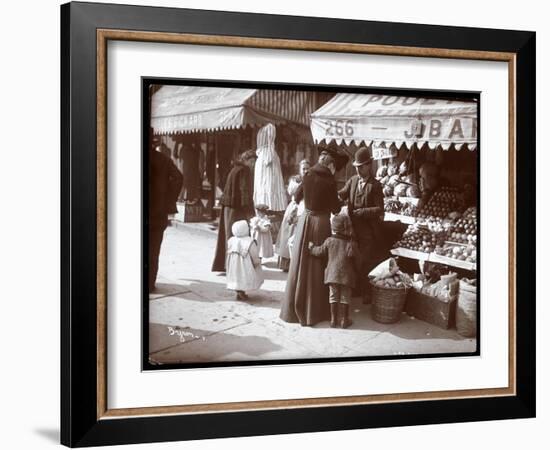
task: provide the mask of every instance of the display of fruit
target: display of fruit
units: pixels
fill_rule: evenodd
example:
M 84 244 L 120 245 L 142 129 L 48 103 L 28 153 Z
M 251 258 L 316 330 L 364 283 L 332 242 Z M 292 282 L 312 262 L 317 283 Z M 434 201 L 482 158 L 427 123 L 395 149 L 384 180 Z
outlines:
M 418 217 L 422 218 L 431 217 L 429 216 L 443 218 L 447 217 L 450 213 L 459 209 L 461 202 L 461 197 L 458 189 L 453 187 L 442 187 L 441 189 L 434 193 L 428 202 L 418 213 Z
M 409 215 L 416 217 L 416 223 L 409 226 L 399 241 L 395 243 L 394 248 L 402 248 L 425 253 L 433 253 L 458 261 L 477 263 L 477 207 L 471 207 L 462 213 L 461 205 L 462 197 L 458 189 L 450 187 L 444 187 L 435 193 L 427 204 L 421 209 L 411 207 L 408 211 Z M 394 200 L 388 203 L 388 207 L 398 213 L 401 202 Z M 407 209 L 403 204 L 400 214 L 406 214 Z M 446 264 L 452 265 L 452 261 Z
M 394 246 L 397 248 L 403 248 L 426 253 L 433 252 L 436 246 L 443 244 L 445 237 L 445 233 L 434 233 L 426 227 L 415 225 L 410 225 L 401 238 Z
M 451 220 L 455 220 L 461 218 L 462 216 L 459 212 L 455 211 L 452 212 L 448 214 L 448 218 Z
M 404 183 L 398 183 L 394 188 L 394 195 L 400 197 L 406 196 L 407 194 L 408 185 Z
M 470 262 L 475 264 L 477 257 L 477 250 L 475 245 L 463 245 L 452 243 L 446 243 L 442 246 L 436 246 L 435 250 L 434 252 L 439 255 L 458 260 Z
M 411 285 L 412 281 L 408 275 L 403 272 L 402 273 L 392 257 L 390 260 L 389 268 L 386 269 L 379 273 L 375 277 L 371 279 L 371 282 L 377 286 L 384 288 L 401 289 Z
M 477 209 L 475 206 L 469 208 L 463 213 L 462 218 L 467 219 L 472 219 L 476 220 L 477 218 Z
M 400 276 L 398 275 L 394 275 L 396 276 L 386 278 L 382 280 L 374 281 L 374 284 L 377 286 L 387 288 L 404 288 L 405 286 L 404 282 L 402 281 Z
M 477 244 L 477 217 L 476 219 L 477 211 L 475 207 L 474 208 L 470 208 L 463 214 L 461 218 L 457 219 L 450 230 L 448 237 L 450 241 L 467 244 Z

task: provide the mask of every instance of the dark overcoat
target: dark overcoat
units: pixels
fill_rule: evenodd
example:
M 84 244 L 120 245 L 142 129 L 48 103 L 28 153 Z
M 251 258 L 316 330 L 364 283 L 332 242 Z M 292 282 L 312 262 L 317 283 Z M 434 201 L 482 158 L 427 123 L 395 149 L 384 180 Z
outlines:
M 298 202 L 303 197 L 306 210 L 300 217 L 296 228 L 294 244 L 292 250 L 289 274 L 281 307 L 280 318 L 286 322 L 297 323 L 306 326 L 310 326 L 330 318 L 328 286 L 324 282 L 324 274 L 326 263 L 326 258 L 315 257 L 309 253 L 308 244 L 320 245 L 331 235 L 330 218 L 330 213 L 337 213 L 340 209 L 341 204 L 337 193 L 336 181 L 329 169 L 321 165 L 317 164 L 304 176 L 302 184 L 295 195 Z
M 354 237 L 358 242 L 361 254 L 362 262 L 360 275 L 365 283 L 368 274 L 383 257 L 388 248 L 383 231 L 384 203 L 384 198 L 381 183 L 371 176 L 366 181 L 362 189 L 359 183 L 361 179 L 357 174 L 349 179 L 343 188 L 338 193 L 341 198 L 346 201 L 348 212 L 352 222 Z
M 252 174 L 250 168 L 242 163 L 236 162 L 234 166 L 229 173 L 225 184 L 223 196 L 221 200 L 222 209 L 220 218 L 216 251 L 212 267 L 212 271 L 224 272 L 226 268 L 226 250 L 227 242 L 233 235 L 231 229 L 234 222 L 241 220 L 248 220 L 254 216 L 254 212 Z
M 148 201 L 149 217 L 149 225 L 150 229 L 159 230 L 164 230 L 168 222 L 168 215 L 177 212 L 176 202 L 183 183 L 183 176 L 169 157 L 162 153 L 153 150 L 149 152 L 149 197 Z

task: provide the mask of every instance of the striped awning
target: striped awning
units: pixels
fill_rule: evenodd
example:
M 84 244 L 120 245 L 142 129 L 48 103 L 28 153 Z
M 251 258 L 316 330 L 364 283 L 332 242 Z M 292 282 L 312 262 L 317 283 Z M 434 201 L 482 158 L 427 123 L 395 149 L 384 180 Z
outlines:
M 271 123 L 277 124 L 290 122 L 310 127 L 310 117 L 315 107 L 313 93 L 300 91 L 229 88 L 191 86 L 177 86 L 165 85 L 153 94 L 151 106 L 151 124 L 155 134 L 170 134 L 243 128 L 247 126 L 259 127 Z
M 432 149 L 440 147 L 446 150 L 453 145 L 455 149 L 466 148 L 472 150 L 476 149 L 478 124 L 477 113 L 477 101 L 456 101 L 456 100 L 370 94 L 356 94 L 340 93 L 312 114 L 311 128 L 315 142 L 332 142 L 350 144 L 354 142 L 359 145 L 364 144 L 377 146 L 394 144 L 399 147 L 404 144 L 409 148 L 414 144 L 420 147 L 426 144 Z

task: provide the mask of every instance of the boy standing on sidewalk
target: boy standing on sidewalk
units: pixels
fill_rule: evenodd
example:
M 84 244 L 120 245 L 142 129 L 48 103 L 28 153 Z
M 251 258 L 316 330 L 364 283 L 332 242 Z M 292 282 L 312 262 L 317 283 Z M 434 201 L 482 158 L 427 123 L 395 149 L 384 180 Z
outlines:
M 325 271 L 324 283 L 329 285 L 329 297 L 331 317 L 330 326 L 333 328 L 337 326 L 348 328 L 352 323 L 349 317 L 349 307 L 351 300 L 352 290 L 355 286 L 356 280 L 356 265 L 359 254 L 357 243 L 353 241 L 351 237 L 352 233 L 351 222 L 347 215 L 341 214 L 333 217 L 331 221 L 332 236 L 328 237 L 321 246 L 316 246 L 310 241 L 308 247 L 311 254 L 318 257 L 328 256 L 328 262 Z

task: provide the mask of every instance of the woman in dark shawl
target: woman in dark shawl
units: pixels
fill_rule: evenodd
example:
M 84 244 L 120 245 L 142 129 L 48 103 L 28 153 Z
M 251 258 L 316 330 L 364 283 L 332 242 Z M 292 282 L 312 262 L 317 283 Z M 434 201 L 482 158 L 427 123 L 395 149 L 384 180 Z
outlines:
M 253 199 L 253 177 L 251 168 L 253 168 L 256 160 L 256 153 L 252 150 L 248 150 L 241 154 L 228 174 L 221 202 L 222 207 L 218 232 L 218 237 L 215 256 L 212 267 L 212 271 L 217 272 L 226 272 L 226 248 L 228 239 L 233 236 L 232 231 L 232 226 L 236 221 L 243 220 L 247 221 L 255 215 Z
M 311 256 L 308 250 L 308 243 L 312 241 L 315 246 L 320 245 L 331 235 L 330 214 L 339 212 L 340 206 L 334 174 L 336 169 L 334 159 L 328 152 L 322 152 L 316 165 L 312 167 L 304 177 L 302 184 L 296 194 L 298 202 L 303 194 L 305 206 L 305 212 L 301 215 L 296 228 L 294 244 L 292 250 L 289 272 L 285 293 L 281 308 L 280 318 L 286 322 L 299 323 L 304 326 L 310 326 L 330 319 L 328 286 L 324 284 L 324 272 L 326 263 L 325 259 Z

